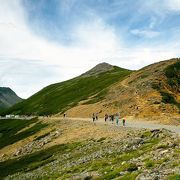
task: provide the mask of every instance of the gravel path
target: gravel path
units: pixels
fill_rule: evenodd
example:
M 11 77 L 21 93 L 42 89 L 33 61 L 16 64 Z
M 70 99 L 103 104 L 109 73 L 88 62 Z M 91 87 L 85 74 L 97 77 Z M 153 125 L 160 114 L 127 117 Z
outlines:
M 145 128 L 148 129 L 159 129 L 163 128 L 179 134 L 180 134 L 180 126 L 170 125 L 157 124 L 156 122 L 152 121 L 144 121 L 140 120 L 142 121 L 132 120 L 127 120 L 126 123 L 126 127 L 141 129 Z M 69 118 L 67 119 L 71 119 L 86 121 L 93 121 L 89 118 Z M 97 120 L 99 121 L 95 121 L 95 123 L 101 124 L 105 124 L 104 120 L 102 119 Z M 111 122 L 107 122 L 106 124 L 115 126 L 115 120 L 113 124 Z M 122 121 L 120 121 L 119 125 L 122 127 Z
M 163 128 L 169 130 L 173 132 L 178 133 L 180 134 L 180 126 L 170 125 L 166 125 L 158 124 L 153 122 L 141 121 L 130 121 L 128 122 L 127 123 L 127 127 L 140 128 L 155 129 L 159 129 Z

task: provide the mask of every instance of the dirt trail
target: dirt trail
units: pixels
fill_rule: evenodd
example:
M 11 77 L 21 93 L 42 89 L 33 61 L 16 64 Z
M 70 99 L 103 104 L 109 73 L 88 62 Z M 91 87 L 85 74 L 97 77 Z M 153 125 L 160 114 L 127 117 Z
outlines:
M 140 108 L 145 107 L 146 103 L 144 99 L 142 99 L 142 98 L 138 92 L 138 91 L 135 87 L 129 86 L 128 79 L 127 77 L 125 80 L 124 78 L 124 80 L 120 82 L 121 86 L 123 86 L 125 88 L 130 89 L 134 91 L 134 96 L 136 100 L 136 102 L 138 106 L 138 108 Z
M 180 126 L 171 125 L 167 125 L 159 124 L 155 121 L 145 121 L 139 120 L 141 121 L 135 120 L 126 120 L 126 127 L 130 128 L 141 129 L 159 129 L 163 128 L 179 134 L 180 134 Z M 72 120 L 87 121 L 93 121 L 89 118 L 68 118 L 68 120 Z M 104 126 L 105 122 L 104 121 L 101 117 L 99 120 L 94 123 L 101 124 L 103 124 Z M 107 124 L 111 126 L 116 126 L 115 120 L 113 124 L 110 122 L 105 123 Z M 122 127 L 122 121 L 120 120 L 119 126 Z
M 122 81 L 121 80 L 121 85 L 126 88 L 129 88 L 128 81 L 127 83 L 127 78 L 125 79 Z

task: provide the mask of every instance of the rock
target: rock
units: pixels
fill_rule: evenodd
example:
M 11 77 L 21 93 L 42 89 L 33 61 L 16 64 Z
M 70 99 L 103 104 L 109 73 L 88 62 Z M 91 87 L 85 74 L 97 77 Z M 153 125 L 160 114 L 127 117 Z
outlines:
M 7 155 L 3 154 L 2 153 L 1 158 L 3 158 Z
M 160 155 L 164 154 L 169 152 L 168 148 L 167 150 L 164 150 L 160 152 Z
M 129 172 L 125 171 L 124 172 L 120 172 L 119 175 L 122 176 L 123 176 Z
M 21 150 L 17 150 L 14 154 L 14 156 L 18 156 L 21 155 L 22 150 L 21 152 Z

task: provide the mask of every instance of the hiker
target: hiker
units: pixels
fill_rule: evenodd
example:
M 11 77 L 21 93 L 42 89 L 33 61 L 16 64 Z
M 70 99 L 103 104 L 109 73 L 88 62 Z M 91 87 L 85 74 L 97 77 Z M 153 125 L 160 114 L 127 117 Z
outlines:
M 108 118 L 108 114 L 105 114 L 105 122 L 106 122 Z
M 98 120 L 98 113 L 96 113 L 96 117 L 95 115 L 96 120 Z
M 123 119 L 123 126 L 125 126 L 125 119 Z
M 92 114 L 93 124 L 96 118 L 95 113 Z
M 114 122 L 114 115 L 115 114 L 111 115 L 111 119 L 113 125 Z
M 118 127 L 119 121 L 119 114 L 117 112 L 116 117 L 116 124 Z
M 66 117 L 66 113 L 64 113 L 63 115 L 64 119 Z
M 110 114 L 109 116 L 109 120 L 110 122 L 112 118 Z

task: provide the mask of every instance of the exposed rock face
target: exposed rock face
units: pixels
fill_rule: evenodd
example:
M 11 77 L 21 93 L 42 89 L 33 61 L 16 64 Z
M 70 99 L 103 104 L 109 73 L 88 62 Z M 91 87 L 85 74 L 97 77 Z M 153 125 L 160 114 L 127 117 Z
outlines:
M 5 87 L 0 87 L 0 110 L 1 108 L 4 109 L 8 108 L 21 101 L 22 101 L 22 99 L 16 95 L 16 93 L 9 88 Z
M 50 133 L 50 134 L 46 136 L 39 139 L 33 141 L 27 144 L 23 147 L 22 147 L 17 150 L 16 151 L 14 154 L 14 156 L 20 156 L 34 152 L 35 150 L 39 150 L 39 149 L 43 148 L 43 146 L 49 143 L 54 139 L 58 137 L 61 133 L 61 131 L 59 130 L 57 130 Z
M 112 69 L 115 67 L 107 63 L 103 62 L 104 63 L 101 63 L 95 66 L 95 67 L 83 74 L 80 76 L 88 77 L 86 76 L 98 75 L 98 74 L 112 70 Z

